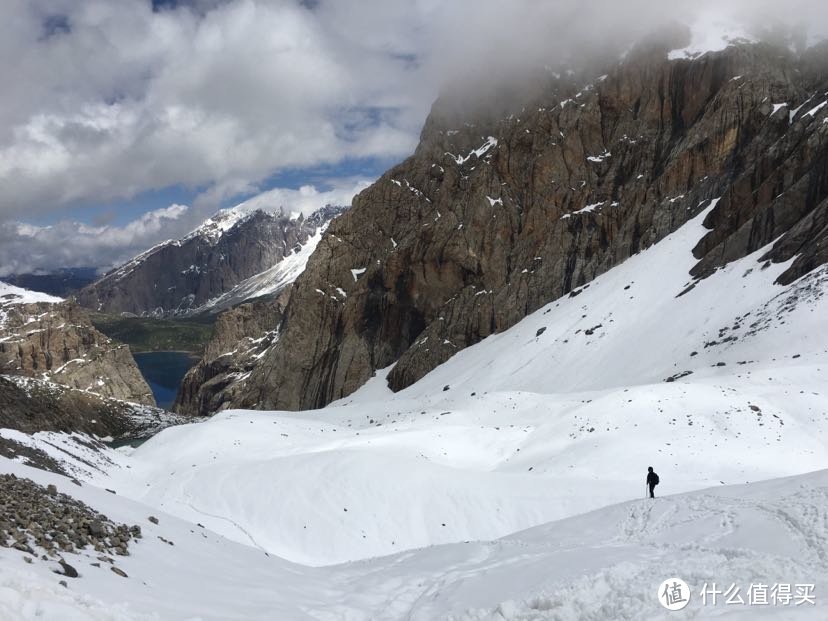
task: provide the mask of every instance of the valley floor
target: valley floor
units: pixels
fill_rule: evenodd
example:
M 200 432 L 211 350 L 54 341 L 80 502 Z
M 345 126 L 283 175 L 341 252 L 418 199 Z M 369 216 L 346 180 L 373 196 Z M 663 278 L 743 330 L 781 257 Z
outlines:
M 675 615 L 660 606 L 655 594 L 662 580 L 679 576 L 693 589 L 687 618 L 826 618 L 828 575 L 828 442 L 828 336 L 825 331 L 827 269 L 818 270 L 785 288 L 773 282 L 788 265 L 762 265 L 757 254 L 733 263 L 688 290 L 692 246 L 703 234 L 702 215 L 668 238 L 602 276 L 573 296 L 545 306 L 511 329 L 462 351 L 406 391 L 389 393 L 382 372 L 352 396 L 313 413 L 226 411 L 202 424 L 169 428 L 138 448 L 64 458 L 84 486 L 2 459 L 0 469 L 54 484 L 118 521 L 143 525 L 145 537 L 120 564 L 130 578 L 89 566 L 63 589 L 49 562 L 22 563 L 20 552 L 0 548 L 0 614 L 4 618 L 115 619 L 662 619 Z M 749 606 L 747 588 L 791 584 L 791 602 Z M 703 603 L 699 591 L 714 582 L 722 590 L 738 585 L 745 604 Z M 661 475 L 658 499 L 644 499 L 644 479 L 649 464 Z M 814 585 L 815 602 L 796 600 L 797 585 Z M 450 343 L 421 343 L 422 347 L 451 347 Z
M 117 559 L 127 578 L 91 565 L 96 554 L 67 555 L 81 575 L 59 587 L 56 562 L 23 563 L 24 552 L 0 548 L 0 615 L 4 619 L 118 620 L 149 619 L 239 620 L 244 619 L 446 619 L 468 620 L 589 619 L 668 619 L 675 615 L 659 605 L 659 583 L 676 576 L 691 587 L 685 618 L 747 618 L 825 619 L 827 602 L 824 588 L 828 581 L 828 471 L 765 482 L 627 502 L 490 541 L 440 545 L 369 560 L 318 568 L 296 565 L 249 546 L 234 543 L 192 523 L 159 513 L 159 524 L 148 523 L 148 507 L 86 484 L 80 489 L 63 478 L 2 459 L 0 470 L 52 484 L 118 521 L 142 524 L 144 539 L 132 547 L 132 556 Z M 730 605 L 722 593 L 701 598 L 703 588 L 729 592 Z M 790 599 L 783 597 L 784 585 L 790 585 Z M 768 605 L 757 604 L 763 593 L 767 594 Z

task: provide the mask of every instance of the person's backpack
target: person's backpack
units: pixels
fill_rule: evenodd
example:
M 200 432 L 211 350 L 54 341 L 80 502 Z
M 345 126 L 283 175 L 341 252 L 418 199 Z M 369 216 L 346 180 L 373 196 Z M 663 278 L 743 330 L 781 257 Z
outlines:
M 659 476 L 655 473 L 653 473 L 654 477 L 654 485 L 658 485 L 659 483 Z

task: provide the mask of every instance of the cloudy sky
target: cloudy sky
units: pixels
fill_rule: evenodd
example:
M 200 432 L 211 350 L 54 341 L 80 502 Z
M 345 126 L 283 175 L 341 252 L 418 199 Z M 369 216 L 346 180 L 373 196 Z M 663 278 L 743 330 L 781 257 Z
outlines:
M 264 193 L 258 203 L 308 211 L 327 202 L 348 203 L 353 193 L 411 152 L 433 99 L 452 80 L 488 77 L 493 68 L 506 72 L 603 39 L 610 33 L 636 34 L 681 10 L 681 17 L 690 16 L 700 2 L 668 3 L 652 0 L 187 0 L 1 0 L 0 7 L 0 147 L 0 276 L 43 268 L 78 266 L 109 267 L 166 238 L 182 236 L 214 211 Z M 741 0 L 730 4 L 753 11 L 779 3 Z M 818 3 L 796 0 L 785 4 L 786 12 L 813 9 Z

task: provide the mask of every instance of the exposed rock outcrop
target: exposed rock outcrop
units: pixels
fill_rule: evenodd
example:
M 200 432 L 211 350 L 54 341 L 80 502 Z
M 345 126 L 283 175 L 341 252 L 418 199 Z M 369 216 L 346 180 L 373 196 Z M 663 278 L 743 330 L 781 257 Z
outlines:
M 96 330 L 92 325 L 86 312 L 74 303 L 18 303 L 13 299 L 5 302 L 0 299 L 0 373 L 44 379 L 60 384 L 104 396 L 147 405 L 156 405 L 151 390 L 142 376 L 127 346 L 116 342 Z
M 0 455 L 41 469 L 71 476 L 84 472 L 99 470 L 98 462 L 109 462 L 102 440 L 129 441 L 148 438 L 168 426 L 185 423 L 191 420 L 148 405 L 141 405 L 104 397 L 44 380 L 15 376 L 0 375 Z M 59 432 L 61 440 L 56 440 L 47 432 Z
M 705 220 L 711 231 L 694 250 L 699 262 L 687 281 L 776 241 L 766 258 L 775 262 L 798 256 L 782 280 L 787 282 L 826 260 L 826 198 L 828 194 L 828 95 L 824 49 L 802 57 L 766 44 L 744 44 L 694 59 L 668 61 L 665 50 L 638 50 L 600 76 L 551 75 L 540 95 L 515 107 L 510 115 L 480 113 L 444 98 L 434 106 L 414 155 L 389 171 L 356 198 L 352 209 L 331 224 L 292 291 L 276 342 L 263 356 L 232 405 L 284 409 L 315 408 L 355 391 L 378 369 L 396 363 L 388 378 L 393 390 L 408 386 L 461 349 L 510 326 L 544 304 L 570 292 L 673 231 L 704 209 L 716 204 Z
M 258 362 L 277 340 L 279 326 L 288 296 L 286 291 L 277 300 L 256 302 L 241 305 L 218 316 L 212 337 L 201 360 L 185 376 L 173 407 L 174 412 L 191 416 L 212 414 L 225 408 L 235 400 L 243 390 L 247 379 Z
M 167 426 L 188 422 L 186 418 L 175 415 L 156 407 L 127 402 L 60 385 L 49 381 L 16 376 L 0 375 L 0 428 L 17 430 L 27 434 L 48 431 L 83 434 L 116 440 L 126 438 L 148 438 Z
M 240 208 L 224 209 L 185 238 L 166 242 L 151 249 L 81 290 L 77 297 L 79 303 L 87 308 L 101 312 L 156 316 L 188 315 L 219 311 L 264 293 L 274 295 L 278 293 L 271 284 L 278 281 L 278 265 L 319 239 L 315 234 L 334 217 L 343 212 L 345 208 L 328 206 L 305 218 L 282 213 L 267 213 L 261 210 L 249 211 Z M 292 282 L 291 278 L 282 284 L 282 289 Z M 231 293 L 236 287 L 240 288 L 237 296 Z M 306 248 L 307 256 L 313 248 Z

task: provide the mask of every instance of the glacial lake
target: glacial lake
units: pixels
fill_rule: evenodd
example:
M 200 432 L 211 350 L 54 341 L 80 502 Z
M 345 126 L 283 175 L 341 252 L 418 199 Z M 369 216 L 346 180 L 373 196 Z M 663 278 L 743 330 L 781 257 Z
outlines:
M 165 409 L 170 409 L 173 404 L 181 382 L 186 372 L 197 363 L 198 357 L 188 352 L 161 351 L 157 352 L 137 353 L 133 356 L 141 372 L 151 389 L 158 406 Z

